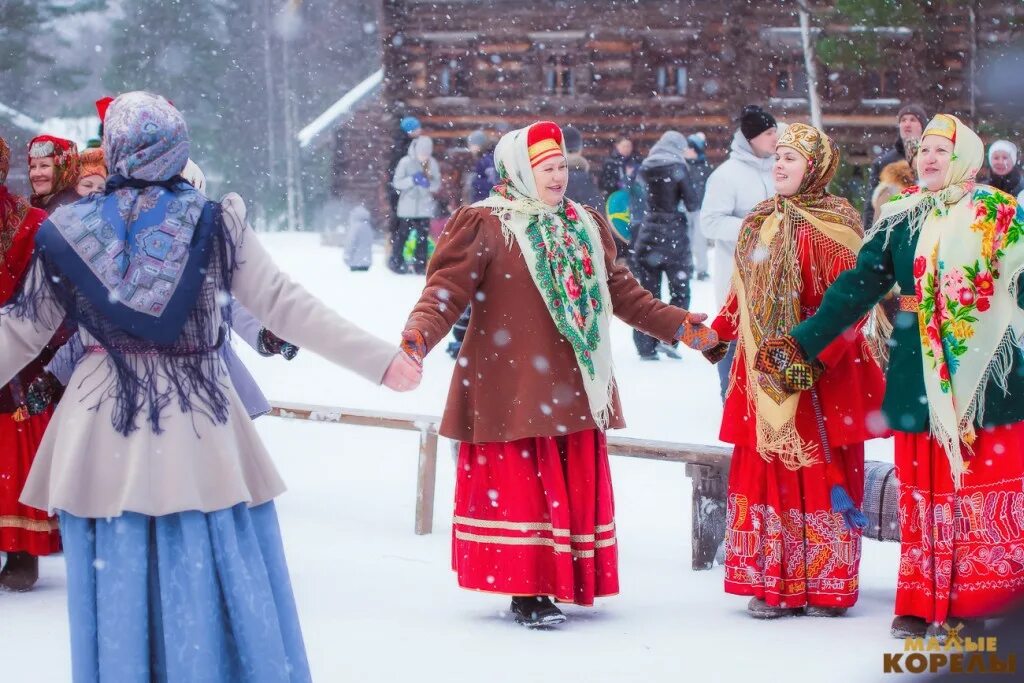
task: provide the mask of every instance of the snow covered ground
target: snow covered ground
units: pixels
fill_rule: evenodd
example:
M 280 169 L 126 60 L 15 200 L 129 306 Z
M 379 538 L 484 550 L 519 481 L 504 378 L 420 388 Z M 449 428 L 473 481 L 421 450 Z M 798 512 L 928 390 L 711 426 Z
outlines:
M 723 594 L 721 570 L 691 572 L 689 533 L 690 485 L 680 465 L 613 458 L 622 593 L 590 609 L 567 607 L 571 620 L 556 631 L 530 633 L 503 614 L 507 599 L 460 590 L 450 569 L 450 530 L 454 475 L 447 442 L 442 440 L 433 535 L 413 535 L 417 442 L 414 434 L 366 428 L 288 421 L 267 417 L 257 423 L 291 489 L 277 501 L 313 674 L 320 681 L 658 681 L 784 680 L 792 683 L 880 680 L 883 653 L 902 647 L 887 636 L 894 598 L 898 553 L 896 544 L 864 543 L 860 603 L 846 618 L 835 620 L 790 619 L 769 624 L 745 616 L 745 599 Z M 620 433 L 630 436 L 715 444 L 721 412 L 716 371 L 694 352 L 679 361 L 642 362 L 637 359 L 628 329 L 617 321 L 613 330 L 615 358 L 629 428 Z M 338 250 L 320 247 L 315 234 L 263 236 L 281 266 L 344 315 L 386 338 L 396 339 L 422 285 L 422 278 L 394 276 L 378 264 L 369 273 L 349 273 Z M 243 356 L 272 399 L 432 414 L 441 412 L 453 362 L 441 351 L 428 358 L 423 386 L 412 394 L 396 395 L 375 387 L 307 352 L 291 362 L 261 359 L 243 348 Z M 26 595 L 0 594 L 0 658 L 3 673 L 13 679 L 50 682 L 70 680 L 63 561 L 60 557 L 43 560 L 39 589 Z M 693 309 L 713 312 L 711 283 L 696 283 Z M 891 444 L 878 441 L 868 446 L 869 458 L 891 460 Z

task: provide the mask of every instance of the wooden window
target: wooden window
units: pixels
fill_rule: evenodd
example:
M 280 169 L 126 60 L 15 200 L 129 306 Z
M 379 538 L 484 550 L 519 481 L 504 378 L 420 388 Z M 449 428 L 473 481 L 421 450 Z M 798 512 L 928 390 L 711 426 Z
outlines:
M 867 97 L 876 98 L 895 98 L 900 96 L 900 75 L 898 71 L 883 69 L 884 70 L 873 71 L 868 73 L 866 79 L 866 93 Z
M 471 82 L 470 71 L 467 67 L 469 60 L 464 55 L 441 57 L 435 60 L 431 71 L 430 78 L 433 92 L 436 96 L 445 97 L 460 97 L 469 96 Z
M 647 58 L 642 61 L 642 66 L 647 68 L 649 76 L 646 80 L 649 89 L 661 96 L 674 96 L 681 97 L 687 95 L 689 86 L 688 71 L 684 57 L 680 55 L 651 50 Z
M 566 54 L 556 54 L 545 57 L 543 65 L 543 81 L 546 95 L 554 96 L 570 96 L 575 94 L 575 77 L 570 56 Z
M 775 97 L 807 97 L 807 81 L 805 68 L 802 58 L 794 58 L 786 60 L 777 63 L 771 83 L 771 94 Z
M 656 90 L 660 95 L 673 96 L 685 96 L 687 93 L 688 79 L 687 67 L 676 64 L 661 64 L 656 69 Z

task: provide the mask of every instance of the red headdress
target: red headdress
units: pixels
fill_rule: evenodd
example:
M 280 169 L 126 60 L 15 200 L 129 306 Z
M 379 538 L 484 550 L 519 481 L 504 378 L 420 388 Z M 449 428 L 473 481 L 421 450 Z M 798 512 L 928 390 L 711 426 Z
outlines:
M 549 121 L 543 121 L 533 125 L 528 129 L 527 136 L 528 153 L 531 167 L 535 167 L 554 156 L 565 155 L 562 147 L 563 135 L 558 125 Z
M 77 145 L 72 141 L 48 135 L 42 135 L 35 138 L 29 143 L 28 158 L 29 164 L 33 158 L 54 157 L 54 177 L 53 184 L 49 193 L 45 195 L 38 195 L 33 192 L 31 199 L 32 206 L 43 208 L 51 198 L 76 184 L 79 176 L 80 164 Z

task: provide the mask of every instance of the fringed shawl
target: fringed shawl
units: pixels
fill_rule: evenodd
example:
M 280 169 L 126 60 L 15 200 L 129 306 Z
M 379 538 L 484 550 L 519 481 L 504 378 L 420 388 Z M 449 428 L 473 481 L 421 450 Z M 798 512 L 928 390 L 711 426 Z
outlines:
M 151 428 L 159 434 L 161 412 L 176 399 L 182 411 L 203 413 L 221 424 L 227 420 L 224 373 L 216 351 L 228 335 L 230 289 L 234 249 L 217 206 L 179 177 L 188 156 L 188 135 L 182 116 L 166 100 L 147 93 L 127 93 L 112 102 L 105 124 L 104 149 L 115 175 L 109 178 L 105 194 L 96 194 L 58 210 L 44 223 L 36 237 L 36 272 L 16 297 L 12 313 L 55 327 L 60 321 L 39 319 L 57 310 L 90 334 L 110 358 L 116 379 L 96 400 L 115 400 L 114 427 L 125 436 L 137 428 L 137 417 L 145 408 Z
M 495 152 L 495 160 L 501 181 L 489 198 L 472 205 L 491 209 L 499 219 L 507 242 L 515 241 L 521 249 L 534 282 L 558 330 L 572 347 L 580 369 L 591 412 L 596 424 L 603 430 L 608 423 L 614 385 L 609 329 L 612 308 L 600 230 L 582 205 L 567 199 L 558 207 L 548 206 L 539 200 L 530 164 L 527 140 L 528 127 L 507 133 L 499 142 Z
M 870 236 L 884 231 L 886 241 L 895 227 L 906 222 L 911 235 L 919 233 L 913 265 L 916 295 L 920 302 L 918 317 L 930 433 L 946 450 L 955 487 L 960 488 L 976 434 L 975 425 L 982 421 L 986 393 L 991 381 L 1005 392 L 1015 356 L 1019 357 L 1024 327 L 1024 314 L 1018 304 L 1019 279 L 1024 271 L 1024 212 L 1014 197 L 990 187 L 974 185 L 984 157 L 984 146 L 979 137 L 956 117 L 940 113 L 926 128 L 925 135 L 935 134 L 953 141 L 953 152 L 943 187 L 933 192 L 913 186 L 886 205 Z
M 818 462 L 818 443 L 805 441 L 798 433 L 795 421 L 799 398 L 774 378 L 758 373 L 754 367 L 757 351 L 766 338 L 787 334 L 801 319 L 801 293 L 806 285 L 820 294 L 828 287 L 827 274 L 833 272 L 837 261 L 844 269 L 853 267 L 861 244 L 862 230 L 859 216 L 847 200 L 828 194 L 826 189 L 839 163 L 839 151 L 830 138 L 811 126 L 793 123 L 779 142 L 779 146 L 791 147 L 807 159 L 808 167 L 799 191 L 791 197 L 776 196 L 757 205 L 743 222 L 735 254 L 732 294 L 737 297 L 739 338 L 746 366 L 752 411 L 756 419 L 758 450 L 767 461 L 777 456 L 786 467 L 794 469 Z M 807 234 L 811 247 L 810 257 L 818 276 L 808 283 L 803 280 L 797 246 L 800 233 Z

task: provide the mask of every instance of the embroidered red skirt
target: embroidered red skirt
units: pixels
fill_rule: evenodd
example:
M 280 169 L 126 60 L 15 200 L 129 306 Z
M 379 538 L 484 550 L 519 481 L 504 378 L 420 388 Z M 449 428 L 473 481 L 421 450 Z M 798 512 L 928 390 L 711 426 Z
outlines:
M 900 486 L 901 553 L 895 613 L 941 623 L 951 617 L 976 618 L 993 614 L 1024 595 L 1024 423 L 979 430 L 961 490 L 955 493 L 945 450 L 927 434 L 895 433 L 895 464 Z
M 752 447 L 737 445 L 734 450 L 729 478 L 725 562 L 725 591 L 731 594 L 757 597 L 774 606 L 797 608 L 807 605 L 822 607 L 850 607 L 857 602 L 861 536 L 846 529 L 841 515 L 832 512 L 830 496 L 831 486 L 824 463 L 792 471 L 776 460 L 768 462 Z M 863 498 L 863 444 L 836 449 L 833 457 L 842 459 L 848 491 L 859 507 Z
M 613 494 L 605 435 L 598 430 L 587 430 L 563 436 L 530 438 L 509 442 L 460 445 L 453 525 L 452 562 L 461 588 L 519 596 L 546 595 L 568 603 L 592 605 L 595 597 L 614 595 L 619 592 Z
M 34 555 L 47 555 L 61 550 L 57 519 L 49 516 L 43 511 L 20 504 L 19 499 L 37 450 L 51 416 L 52 411 L 48 410 L 23 422 L 16 422 L 10 414 L 0 414 L 0 552 L 27 552 Z

